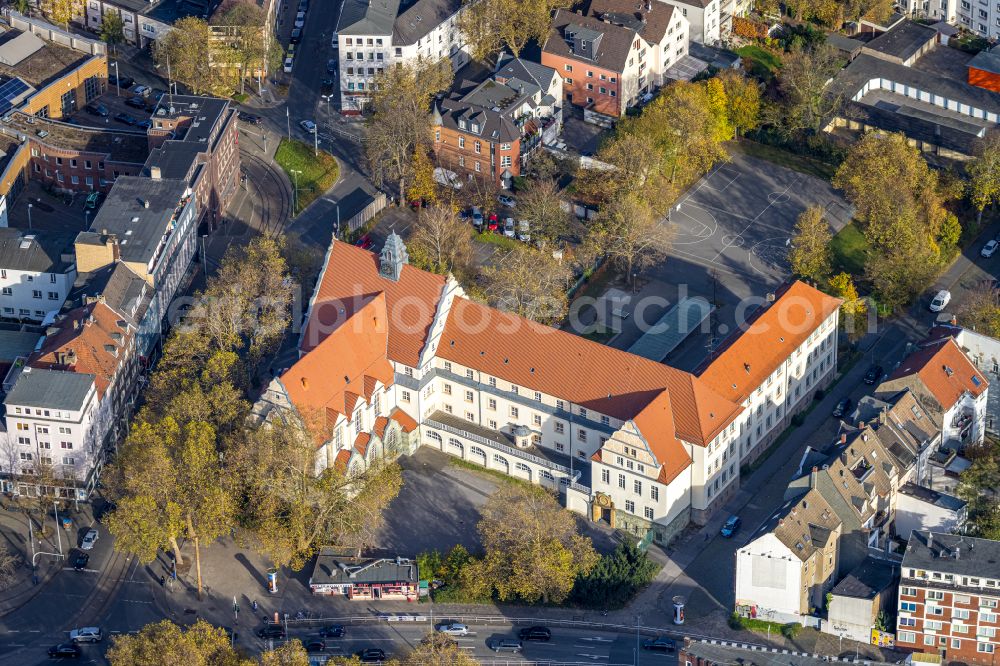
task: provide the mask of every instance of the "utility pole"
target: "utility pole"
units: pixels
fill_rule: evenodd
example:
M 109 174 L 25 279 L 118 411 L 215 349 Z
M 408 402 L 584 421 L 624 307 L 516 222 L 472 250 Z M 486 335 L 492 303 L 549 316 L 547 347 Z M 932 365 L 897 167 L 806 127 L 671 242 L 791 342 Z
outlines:
M 314 139 L 314 156 L 318 157 L 318 126 L 314 125 L 313 129 Z
M 294 181 L 293 202 L 293 212 L 292 210 L 293 217 L 296 212 L 297 208 L 297 192 L 298 188 L 297 183 L 297 177 L 302 171 L 292 169 L 291 171 L 293 174 Z
M 113 64 L 115 69 L 116 79 L 116 86 L 117 94 L 120 98 L 121 95 L 120 90 L 120 78 L 117 60 Z
M 286 131 L 287 137 L 290 141 L 290 115 L 288 107 L 286 105 Z
M 31 212 L 33 205 L 32 203 L 28 203 L 27 209 L 28 211 L 28 222 L 29 230 L 32 230 L 32 219 Z

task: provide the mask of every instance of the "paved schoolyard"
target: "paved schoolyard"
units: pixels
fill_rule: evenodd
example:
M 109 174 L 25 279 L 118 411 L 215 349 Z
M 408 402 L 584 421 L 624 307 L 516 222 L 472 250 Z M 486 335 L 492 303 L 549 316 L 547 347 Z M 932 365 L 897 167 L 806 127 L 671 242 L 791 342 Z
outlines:
M 677 231 L 672 254 L 718 271 L 742 275 L 771 286 L 779 284 L 790 276 L 786 256 L 797 217 L 810 205 L 823 205 L 834 232 L 839 231 L 851 219 L 851 209 L 827 181 L 747 156 L 735 154 L 730 162 L 719 165 L 704 177 L 675 204 L 669 216 Z

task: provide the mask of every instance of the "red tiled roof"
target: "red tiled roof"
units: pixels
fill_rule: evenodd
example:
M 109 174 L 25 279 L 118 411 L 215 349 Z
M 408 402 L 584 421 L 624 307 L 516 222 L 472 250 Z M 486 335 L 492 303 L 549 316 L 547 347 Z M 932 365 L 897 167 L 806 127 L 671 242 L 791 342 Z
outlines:
M 370 433 L 359 433 L 356 438 L 353 447 L 362 457 L 364 457 L 371 439 Z
M 909 355 L 889 378 L 890 381 L 913 375 L 917 376 L 946 411 L 954 406 L 966 391 L 977 397 L 987 390 L 989 383 L 952 338 L 948 337 L 930 344 Z
M 122 315 L 101 301 L 97 301 L 70 311 L 54 325 L 60 329 L 46 338 L 41 349 L 32 356 L 28 364 L 34 367 L 60 369 L 95 375 L 95 383 L 99 396 L 103 397 L 119 368 L 126 358 L 126 353 L 135 330 L 126 323 Z M 66 356 L 75 356 L 75 361 L 70 363 Z
M 389 419 L 383 416 L 380 416 L 376 418 L 372 428 L 372 432 L 380 438 L 384 438 L 384 434 L 386 426 L 388 425 Z
M 659 478 L 661 483 L 667 484 L 691 464 L 692 460 L 684 446 L 674 433 L 673 422 L 674 413 L 667 393 L 663 392 L 632 419 L 650 448 L 661 468 Z
M 400 426 L 403 432 L 410 433 L 416 430 L 418 426 L 417 422 L 408 414 L 400 408 L 397 407 L 390 413 L 389 418 L 397 422 Z
M 412 367 L 416 367 L 445 284 L 445 278 L 407 265 L 403 266 L 399 282 L 379 276 L 379 260 L 375 254 L 341 241 L 334 241 L 317 290 L 301 345 L 302 352 L 312 350 L 334 330 L 342 325 L 375 294 L 384 293 L 389 322 L 387 353 L 390 359 Z
M 704 445 L 733 420 L 741 408 L 718 395 L 689 373 L 461 298 L 455 298 L 436 352 L 441 358 L 473 368 L 521 386 L 546 393 L 600 413 L 624 420 L 630 419 L 666 390 L 673 408 L 673 421 L 662 426 L 689 442 Z
M 319 444 L 327 440 L 330 430 L 340 413 L 351 418 L 350 410 L 360 395 L 348 388 L 353 387 L 359 390 L 371 379 L 377 380 L 387 387 L 393 385 L 394 375 L 392 367 L 386 358 L 387 332 L 386 302 L 383 294 L 377 294 L 355 312 L 350 325 L 337 328 L 316 347 L 305 355 L 281 376 L 280 380 L 292 401 Z
M 335 459 L 334 466 L 338 471 L 345 472 L 347 469 L 348 463 L 353 454 L 349 449 L 342 449 L 337 454 Z
M 734 334 L 698 374 L 705 383 L 721 395 L 736 403 L 741 403 L 794 352 L 841 304 L 841 300 L 827 295 L 801 281 L 795 281 L 779 294 L 775 302 L 756 312 L 745 330 Z

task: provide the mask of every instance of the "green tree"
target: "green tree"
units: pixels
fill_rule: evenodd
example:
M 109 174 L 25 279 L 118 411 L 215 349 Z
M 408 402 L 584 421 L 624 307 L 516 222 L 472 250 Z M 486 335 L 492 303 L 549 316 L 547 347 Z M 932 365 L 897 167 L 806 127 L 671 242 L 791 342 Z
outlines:
M 154 58 L 161 71 L 168 72 L 171 78 L 184 84 L 196 95 L 201 95 L 213 90 L 217 86 L 218 73 L 212 66 L 212 46 L 211 33 L 207 22 L 197 17 L 184 17 L 175 22 L 172 30 L 155 42 L 153 52 Z
M 649 267 L 664 261 L 672 246 L 673 228 L 660 219 L 651 205 L 638 195 L 630 195 L 608 203 L 593 222 L 587 244 L 604 254 L 620 272 L 630 279 Z
M 969 193 L 971 201 L 978 211 L 978 222 L 981 222 L 982 213 L 985 208 L 1000 202 L 1000 130 L 994 129 L 987 133 L 985 138 L 977 142 L 974 158 L 966 167 L 969 177 Z
M 123 634 L 116 637 L 106 656 L 111 666 L 159 666 L 163 664 L 188 664 L 192 666 L 237 666 L 243 663 L 231 645 L 229 637 L 223 629 L 200 620 L 190 627 L 183 628 L 169 619 L 145 626 L 137 634 Z
M 409 201 L 416 202 L 421 207 L 438 203 L 437 185 L 434 179 L 434 167 L 424 146 L 419 146 L 415 150 L 411 170 L 413 176 L 406 195 Z
M 546 179 L 532 181 L 531 185 L 518 196 L 518 216 L 529 222 L 532 242 L 542 248 L 554 243 L 568 230 L 572 217 L 561 197 L 558 186 L 554 181 Z
M 226 9 L 217 20 L 213 20 L 214 24 L 226 27 L 229 31 L 225 42 L 229 56 L 228 62 L 236 65 L 239 81 L 239 91 L 244 93 L 246 80 L 256 72 L 268 70 L 269 50 L 274 44 L 274 40 L 269 39 L 265 33 L 267 18 L 263 9 L 251 0 L 239 0 Z
M 21 562 L 21 558 L 7 547 L 0 545 L 0 591 L 12 585 L 17 578 L 17 570 Z
M 117 46 L 125 41 L 124 28 L 124 23 L 120 13 L 112 10 L 103 15 L 101 27 L 100 38 L 108 44 L 115 52 Z
M 727 111 L 729 123 L 734 129 L 737 138 L 758 127 L 760 123 L 761 111 L 761 89 L 759 83 L 742 72 L 735 70 L 725 70 L 717 76 L 725 91 Z
M 973 463 L 960 477 L 957 493 L 959 497 L 968 503 L 968 520 L 976 536 L 993 540 L 1000 539 L 1000 477 L 1000 442 L 991 438 L 978 445 L 966 447 L 962 454 Z
M 817 282 L 823 282 L 832 270 L 832 252 L 830 248 L 832 233 L 821 206 L 811 206 L 798 216 L 789 254 L 789 259 L 793 273 L 803 278 Z
M 261 666 L 310 666 L 309 654 L 299 640 L 293 639 L 277 647 L 274 650 L 262 652 L 260 662 Z M 328 662 L 332 664 L 336 662 Z
M 529 602 L 560 603 L 568 597 L 578 576 L 585 575 L 593 568 L 598 559 L 589 539 L 577 533 L 575 518 L 543 489 L 531 486 L 507 484 L 501 486 L 484 505 L 478 528 L 485 552 L 484 558 L 466 567 L 467 581 L 483 590 L 491 590 L 500 600 L 519 599 Z
M 649 558 L 647 552 L 639 549 L 631 540 L 625 540 L 619 544 L 612 553 L 602 556 L 592 570 L 585 575 L 578 577 L 573 588 L 571 599 L 574 603 L 591 608 L 609 609 L 620 608 L 630 601 L 637 592 L 651 582 L 659 568 L 657 564 Z
M 964 326 L 993 337 L 1000 337 L 1000 291 L 987 282 L 970 291 L 968 298 L 964 302 L 960 311 L 960 323 Z
M 569 268 L 552 257 L 550 253 L 519 243 L 481 271 L 481 280 L 487 299 L 492 306 L 541 323 L 552 323 L 565 317 L 568 306 L 566 291 L 571 275 Z
M 795 46 L 784 56 L 777 80 L 779 96 L 778 106 L 771 108 L 772 123 L 789 134 L 805 132 L 815 134 L 819 132 L 823 122 L 840 108 L 843 99 L 827 91 L 827 83 L 841 68 L 840 55 L 831 45 L 821 44 L 808 48 Z
M 417 150 L 430 150 L 431 128 L 430 104 L 435 94 L 448 87 L 452 79 L 452 69 L 447 59 L 430 62 L 424 61 L 385 68 L 377 75 L 372 87 L 371 108 L 365 147 L 374 182 L 380 186 L 390 183 L 397 185 L 400 197 L 406 196 L 407 186 L 413 176 L 414 155 Z
M 82 16 L 84 10 L 82 0 L 41 0 L 40 7 L 44 16 L 52 22 L 65 28 L 68 28 L 70 21 L 77 17 Z
M 30 0 L 14 0 L 13 6 L 15 10 L 22 15 L 26 16 L 30 10 L 31 6 Z
M 465 3 L 465 9 L 459 17 L 459 27 L 465 37 L 466 43 L 472 46 L 474 59 L 492 62 L 501 50 L 505 49 L 517 56 L 532 39 L 542 45 L 548 37 L 552 23 L 552 16 L 555 10 L 569 7 L 571 2 L 567 0 L 478 0 L 474 2 L 470 0 Z
M 852 278 L 848 273 L 842 272 L 830 277 L 829 286 L 831 292 L 843 301 L 841 308 L 841 320 L 848 334 L 851 339 L 858 339 L 866 332 L 866 328 L 860 324 L 865 321 L 865 316 L 867 312 L 867 304 L 865 300 L 860 298 Z
M 437 631 L 430 631 L 420 642 L 402 661 L 402 666 L 475 666 L 479 663 L 470 653 L 459 646 L 455 639 L 448 635 Z

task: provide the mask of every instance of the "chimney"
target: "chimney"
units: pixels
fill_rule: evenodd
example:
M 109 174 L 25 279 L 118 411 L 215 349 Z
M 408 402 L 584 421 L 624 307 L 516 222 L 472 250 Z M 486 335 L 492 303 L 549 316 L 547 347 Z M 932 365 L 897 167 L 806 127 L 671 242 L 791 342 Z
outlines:
M 147 209 L 150 207 L 150 203 L 148 199 L 144 199 L 142 203 L 143 208 Z
M 883 410 L 879 412 L 879 423 L 883 426 L 886 422 L 886 412 L 883 408 Z
M 960 560 L 960 547 L 956 547 L 955 550 L 954 555 L 954 559 L 958 560 L 959 558 Z
M 865 423 L 864 421 L 860 421 L 858 424 L 858 428 L 860 429 L 864 429 L 865 427 Z
M 158 166 L 150 166 L 150 175 L 151 179 L 156 180 L 161 180 L 161 168 Z
M 929 530 L 927 533 L 927 546 L 929 549 L 933 547 L 933 533 Z
M 301 384 L 303 389 L 308 389 L 308 381 L 307 379 L 304 375 L 301 379 Z
M 847 436 L 845 432 L 840 435 L 840 443 L 842 444 L 846 444 L 847 440 Z
M 751 366 L 750 363 L 744 363 L 744 367 L 747 374 L 749 374 L 751 370 Z
M 813 466 L 810 474 L 810 488 L 813 489 L 817 488 L 818 478 L 818 467 Z

